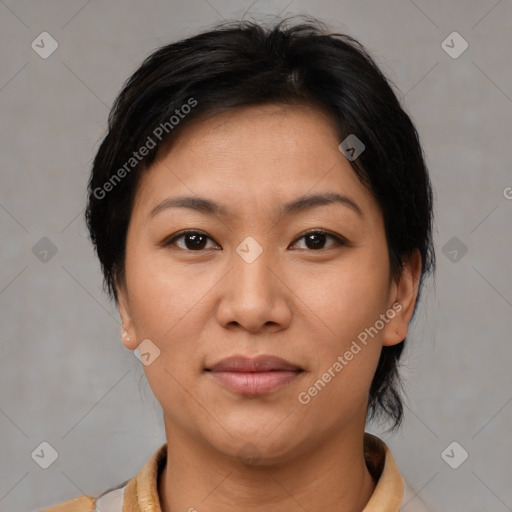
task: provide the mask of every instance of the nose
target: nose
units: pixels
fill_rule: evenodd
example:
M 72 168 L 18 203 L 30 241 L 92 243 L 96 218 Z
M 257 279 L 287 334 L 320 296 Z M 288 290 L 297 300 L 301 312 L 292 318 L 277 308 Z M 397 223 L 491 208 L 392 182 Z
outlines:
M 228 329 L 238 327 L 254 333 L 264 330 L 275 332 L 286 328 L 291 322 L 291 293 L 284 283 L 279 271 L 279 266 L 275 261 L 271 261 L 270 253 L 264 250 L 256 260 L 249 262 L 234 251 L 232 258 L 232 269 L 222 282 L 220 289 L 220 301 L 217 311 L 217 317 L 219 324 Z

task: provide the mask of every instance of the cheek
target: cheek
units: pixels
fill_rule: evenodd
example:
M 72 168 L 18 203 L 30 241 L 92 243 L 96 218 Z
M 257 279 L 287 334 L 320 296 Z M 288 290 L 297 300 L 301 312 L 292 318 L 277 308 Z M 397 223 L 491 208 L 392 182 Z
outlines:
M 372 263 L 372 258 L 360 254 L 357 258 L 347 259 L 344 263 L 314 279 L 310 279 L 297 284 L 297 295 L 304 297 L 307 304 L 318 316 L 321 321 L 323 335 L 315 336 L 314 347 L 311 351 L 311 378 L 307 386 L 313 386 L 305 399 L 314 399 L 320 408 L 324 403 L 327 408 L 330 401 L 339 404 L 340 413 L 365 399 L 376 368 L 381 350 L 382 323 L 380 319 L 388 307 L 389 288 L 387 261 Z
M 195 320 L 201 299 L 207 291 L 207 284 L 192 277 L 189 272 L 180 271 L 175 264 L 172 268 L 162 257 L 156 258 L 154 252 L 143 249 L 143 244 L 134 243 L 128 246 L 126 262 L 126 282 L 129 293 L 133 325 L 138 343 L 148 338 L 160 351 L 159 357 L 150 365 L 143 367 L 148 381 L 156 397 L 160 402 L 170 400 L 181 400 L 183 394 L 179 384 L 199 371 L 201 362 L 198 358 L 196 341 L 200 339 L 203 326 Z
M 325 298 L 325 302 L 319 302 L 315 305 L 321 313 L 322 321 L 329 327 L 323 330 L 325 335 L 320 343 L 315 340 L 314 348 L 310 350 L 309 359 L 311 364 L 309 377 L 298 392 L 297 399 L 301 406 L 302 417 L 305 422 L 314 420 L 321 417 L 325 429 L 336 429 L 355 415 L 364 414 L 363 410 L 366 406 L 369 391 L 381 351 L 380 333 L 368 335 L 368 329 L 372 327 L 382 312 L 382 300 L 376 300 L 378 294 L 374 288 L 362 286 L 360 282 L 349 287 L 350 282 L 344 281 L 345 286 L 337 296 L 337 300 Z M 337 282 L 330 281 L 332 286 Z
M 164 345 L 168 338 L 172 338 L 179 344 L 180 337 L 179 332 L 183 325 L 188 323 L 188 316 L 201 301 L 208 289 L 207 276 L 203 276 L 194 270 L 193 265 L 186 263 L 175 264 L 171 262 L 164 252 L 148 248 L 149 242 L 143 240 L 128 246 L 126 262 L 126 276 L 135 327 L 139 338 L 144 337 L 153 338 Z
M 160 355 L 151 364 L 143 367 L 147 381 L 156 399 L 160 403 L 166 414 L 177 424 L 190 429 L 195 417 L 202 413 L 195 405 L 195 401 L 190 399 L 194 383 L 201 373 L 203 361 L 198 350 L 198 341 L 204 338 L 204 318 L 200 319 L 204 298 L 211 285 L 193 273 L 165 265 L 141 253 L 133 252 L 131 262 L 127 258 L 126 267 L 127 285 L 130 292 L 133 320 L 138 342 L 149 338 L 158 348 Z
M 366 255 L 360 253 L 352 257 L 348 257 L 339 264 L 331 268 L 305 280 L 298 280 L 296 284 L 297 295 L 304 297 L 305 301 L 323 322 L 328 333 L 327 344 L 341 350 L 367 328 L 373 325 L 386 310 L 389 300 L 389 292 L 388 269 L 387 260 L 375 262 L 371 254 Z

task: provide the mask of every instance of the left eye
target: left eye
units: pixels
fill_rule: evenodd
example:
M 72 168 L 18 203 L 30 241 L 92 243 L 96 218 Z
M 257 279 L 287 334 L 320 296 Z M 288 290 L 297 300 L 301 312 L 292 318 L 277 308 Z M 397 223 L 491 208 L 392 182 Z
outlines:
M 319 250 L 323 249 L 327 239 L 332 239 L 335 243 L 330 245 L 346 245 L 346 243 L 343 239 L 339 237 L 322 230 L 317 230 L 315 231 L 311 231 L 297 239 L 297 241 L 304 240 L 305 247 L 301 247 L 301 249 Z

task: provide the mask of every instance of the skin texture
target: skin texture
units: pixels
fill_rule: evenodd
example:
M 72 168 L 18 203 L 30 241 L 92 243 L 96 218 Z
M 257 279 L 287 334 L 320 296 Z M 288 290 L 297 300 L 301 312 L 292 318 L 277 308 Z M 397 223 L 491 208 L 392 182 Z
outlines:
M 266 105 L 240 109 L 186 126 L 167 152 L 145 173 L 139 185 L 126 240 L 125 280 L 119 287 L 119 308 L 126 334 L 122 341 L 131 351 L 147 338 L 159 348 L 160 356 L 144 369 L 149 385 L 163 409 L 168 448 L 168 463 L 158 484 L 162 510 L 237 511 L 362 511 L 376 486 L 364 463 L 363 440 L 368 394 L 382 346 L 399 343 L 405 338 L 417 295 L 420 266 L 419 252 L 407 259 L 400 279 L 391 279 L 383 216 L 375 199 L 359 180 L 341 151 L 334 126 L 326 114 L 305 106 Z M 268 394 L 249 397 L 230 391 L 217 382 L 205 368 L 231 355 L 255 356 L 260 354 L 275 355 L 292 362 L 304 370 L 292 383 Z M 309 389 L 349 348 L 359 335 L 397 302 L 403 307 L 306 406 L 298 401 L 298 394 Z M 344 204 L 322 205 L 284 217 L 277 207 L 305 195 L 335 192 L 348 197 L 359 206 L 362 216 Z M 151 218 L 150 211 L 164 199 L 180 195 L 205 197 L 226 206 L 227 216 L 213 215 L 182 207 L 166 208 Z M 235 251 L 248 235 L 254 238 L 264 251 L 250 264 Z M 166 246 L 161 245 L 175 233 L 191 229 L 208 235 L 199 251 L 185 236 Z M 314 228 L 344 237 L 349 244 L 338 244 L 333 237 L 309 245 L 303 234 Z M 240 453 L 255 455 L 252 464 L 241 459 Z

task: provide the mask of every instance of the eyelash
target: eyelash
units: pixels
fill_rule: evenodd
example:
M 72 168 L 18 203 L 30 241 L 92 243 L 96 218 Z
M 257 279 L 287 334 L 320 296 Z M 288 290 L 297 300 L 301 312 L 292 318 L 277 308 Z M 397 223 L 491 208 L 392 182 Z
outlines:
M 300 249 L 303 250 L 308 250 L 314 252 L 320 252 L 329 249 L 334 245 L 341 246 L 348 246 L 352 245 L 344 238 L 322 229 L 313 229 L 303 234 L 294 241 L 293 246 L 302 239 L 311 234 L 321 234 L 331 238 L 336 242 L 332 245 L 326 248 L 316 249 Z M 169 247 L 177 240 L 187 235 L 195 234 L 204 236 L 211 240 L 214 240 L 204 232 L 196 230 L 186 230 L 171 236 L 161 243 L 161 247 Z M 202 252 L 208 249 L 193 250 L 184 248 L 178 248 L 184 251 L 193 252 Z

